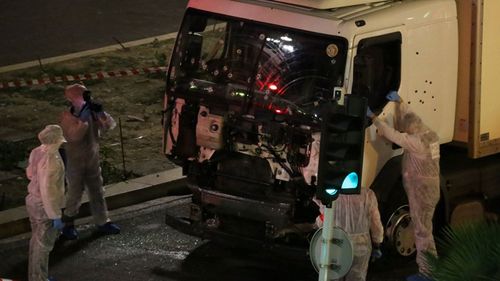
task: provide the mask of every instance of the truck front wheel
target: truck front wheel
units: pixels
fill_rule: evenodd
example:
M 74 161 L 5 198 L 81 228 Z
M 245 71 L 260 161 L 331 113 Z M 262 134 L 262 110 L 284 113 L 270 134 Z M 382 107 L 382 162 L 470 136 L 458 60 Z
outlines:
M 387 202 L 383 204 L 381 209 L 382 221 L 385 227 L 385 240 L 384 244 L 390 249 L 390 251 L 400 256 L 409 257 L 414 255 L 416 251 L 414 232 L 414 226 L 412 222 L 407 196 L 402 184 L 401 179 L 400 178 L 390 192 Z M 440 231 L 444 225 L 446 225 L 446 197 L 441 193 L 441 198 L 436 207 L 433 218 L 433 228 L 434 236 L 440 235 Z
M 386 223 L 385 227 L 387 242 L 391 249 L 401 256 L 412 256 L 416 251 L 414 235 L 414 229 L 411 218 L 408 205 L 402 205 L 393 212 Z
M 382 221 L 385 227 L 385 245 L 389 251 L 399 256 L 408 257 L 414 255 L 416 251 L 414 233 L 414 229 L 410 214 L 407 196 L 402 184 L 401 178 L 395 182 L 394 188 L 386 191 L 391 193 L 386 198 L 388 199 L 381 211 Z

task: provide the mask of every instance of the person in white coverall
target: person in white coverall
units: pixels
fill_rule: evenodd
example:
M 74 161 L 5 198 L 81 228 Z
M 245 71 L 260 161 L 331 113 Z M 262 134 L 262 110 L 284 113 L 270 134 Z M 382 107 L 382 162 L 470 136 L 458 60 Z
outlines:
M 382 225 L 376 197 L 373 191 L 368 188 L 362 188 L 360 194 L 340 194 L 333 204 L 333 225 L 342 228 L 348 235 L 352 243 L 354 255 L 352 266 L 348 274 L 339 280 L 352 281 L 364 281 L 366 278 L 370 257 L 375 258 L 380 258 L 382 254 L 380 250 L 380 245 L 383 241 L 384 230 Z M 315 222 L 318 227 L 322 227 L 323 223 L 324 206 L 317 199 L 313 200 L 320 206 L 320 215 Z
M 29 245 L 28 278 L 29 281 L 45 281 L 50 280 L 48 276 L 48 269 L 49 255 L 59 234 L 63 227 L 62 216 L 61 210 L 64 206 L 64 174 L 65 168 L 58 149 L 65 140 L 61 128 L 57 125 L 47 125 L 38 135 L 41 145 L 32 150 L 29 157 L 29 163 L 26 170 L 26 174 L 30 182 L 28 186 L 28 194 L 26 198 L 26 207 L 31 225 L 32 234 Z
M 87 190 L 91 212 L 95 223 L 99 231 L 106 234 L 118 234 L 121 230 L 116 224 L 112 223 L 108 217 L 107 205 L 104 197 L 103 180 L 101 174 L 99 155 L 99 135 L 104 131 L 114 128 L 116 124 L 111 116 L 103 110 L 102 105 L 92 101 L 90 97 L 90 91 L 84 86 L 80 84 L 75 84 L 65 87 L 65 97 L 72 105 L 68 111 L 63 112 L 61 119 L 61 126 L 67 141 L 65 149 L 67 163 L 66 169 L 67 183 L 66 206 L 63 219 L 67 225 L 63 230 L 63 236 L 68 239 L 78 239 L 78 233 L 74 225 L 74 217 L 78 214 L 84 189 Z
M 409 278 L 409 280 L 425 280 L 428 270 L 424 254 L 426 252 L 437 255 L 433 233 L 433 216 L 435 209 L 440 197 L 440 170 L 439 161 L 440 157 L 439 144 L 439 138 L 436 133 L 429 129 L 416 114 L 410 111 L 396 92 L 390 92 L 387 96 L 388 99 L 397 103 L 398 126 L 402 132 L 397 131 L 378 118 L 369 110 L 367 114 L 372 120 L 381 135 L 404 149 L 402 164 L 402 171 L 403 183 L 409 202 L 410 213 L 414 227 L 415 242 L 417 250 L 417 255 L 416 259 L 419 269 L 420 274 L 414 278 Z

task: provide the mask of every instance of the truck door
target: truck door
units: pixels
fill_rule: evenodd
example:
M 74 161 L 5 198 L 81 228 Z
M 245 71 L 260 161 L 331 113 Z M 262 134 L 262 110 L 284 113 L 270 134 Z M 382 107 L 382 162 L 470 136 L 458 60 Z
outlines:
M 392 28 L 394 29 L 356 35 L 354 38 L 354 56 L 351 62 L 351 94 L 362 95 L 368 99 L 368 105 L 374 113 L 380 114 L 385 107 L 387 121 L 392 122 L 391 113 L 392 108 L 391 104 L 387 104 L 386 96 L 389 91 L 399 89 L 401 81 L 402 50 L 401 46 L 402 42 L 402 32 L 396 28 Z M 362 187 L 370 187 L 373 181 L 389 159 L 401 153 L 401 150 L 396 150 L 380 137 L 376 137 L 376 129 L 372 125 L 365 134 L 366 138 L 363 163 L 362 182 Z
M 366 135 L 372 135 L 370 141 L 365 142 L 365 150 L 363 164 L 363 187 L 372 187 L 377 196 L 383 222 L 386 227 L 386 243 L 397 253 L 402 256 L 411 256 L 416 250 L 412 233 L 412 226 L 407 206 L 406 196 L 399 180 L 401 166 L 395 157 L 393 162 L 388 160 L 401 153 L 400 149 L 380 137 L 373 137 L 373 132 Z M 388 33 L 383 34 L 379 33 L 367 35 L 362 35 L 355 38 L 356 53 L 352 63 L 352 89 L 351 93 L 364 96 L 368 99 L 369 106 L 375 114 L 379 114 L 390 123 L 393 121 L 393 104 L 387 104 L 386 94 L 390 91 L 399 90 L 401 81 L 401 50 L 402 38 L 401 33 L 397 31 Z M 374 125 L 367 130 L 374 131 Z M 371 185 L 377 177 L 374 187 Z

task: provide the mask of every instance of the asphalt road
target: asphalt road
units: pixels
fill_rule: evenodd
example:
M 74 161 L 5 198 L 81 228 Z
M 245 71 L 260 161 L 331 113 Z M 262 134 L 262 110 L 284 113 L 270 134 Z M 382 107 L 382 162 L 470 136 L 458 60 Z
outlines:
M 169 33 L 176 32 L 182 19 L 187 0 L 147 0 L 143 1 L 131 0 L 52 0 L 48 1 L 40 0 L 21 0 L 11 1 L 5 0 L 0 2 L 0 33 L 3 37 L 0 41 L 0 66 L 13 64 L 77 52 L 101 47 L 116 44 L 115 38 L 121 42 L 131 41 Z
M 183 234 L 164 224 L 165 208 L 185 208 L 188 201 L 185 197 L 168 197 L 112 211 L 111 216 L 122 228 L 122 234 L 113 236 L 101 236 L 95 233 L 93 225 L 88 224 L 88 218 L 79 221 L 80 239 L 76 241 L 58 241 L 52 253 L 50 263 L 50 273 L 59 281 L 134 280 L 201 281 L 231 281 L 236 280 L 247 281 L 314 281 L 318 278 L 308 261 L 300 263 L 277 257 L 262 251 L 226 247 Z M 25 281 L 29 234 L 15 239 L 0 241 L 0 277 Z M 368 275 L 367 281 L 400 281 L 415 269 L 415 262 L 389 258 L 371 269 Z

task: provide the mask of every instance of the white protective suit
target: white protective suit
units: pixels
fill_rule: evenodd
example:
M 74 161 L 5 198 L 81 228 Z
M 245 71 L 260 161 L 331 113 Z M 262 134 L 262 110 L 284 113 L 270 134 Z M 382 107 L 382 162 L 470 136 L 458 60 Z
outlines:
M 362 188 L 360 194 L 356 194 L 350 195 L 340 194 L 338 198 L 333 205 L 333 214 L 334 218 L 333 225 L 341 227 L 348 234 L 353 246 L 354 256 L 352 267 L 345 277 L 340 280 L 349 281 L 365 281 L 372 249 L 372 244 L 382 244 L 384 232 L 382 225 L 376 197 L 373 191 L 368 188 Z M 320 210 L 321 214 L 318 218 L 316 223 L 320 228 L 323 223 L 324 206 L 319 201 L 315 200 L 316 203 L 320 205 Z
M 433 233 L 433 229 L 432 220 L 435 209 L 440 197 L 439 178 L 440 173 L 439 160 L 439 139 L 436 133 L 427 128 L 416 114 L 410 111 L 406 105 L 401 103 L 399 107 L 400 111 L 400 115 L 399 125 L 403 133 L 396 130 L 377 118 L 374 118 L 374 124 L 378 129 L 380 134 L 392 142 L 400 146 L 404 149 L 402 164 L 402 168 L 403 184 L 409 201 L 410 213 L 414 227 L 415 242 L 417 250 L 417 262 L 420 273 L 427 273 L 427 268 L 423 252 L 428 252 L 437 255 Z
M 64 140 L 61 128 L 56 125 L 49 125 L 39 134 L 39 138 L 42 144 L 31 151 L 28 166 L 26 170 L 27 177 L 30 181 L 28 188 L 28 194 L 26 198 L 26 206 L 31 225 L 32 233 L 29 248 L 29 262 L 28 277 L 29 281 L 46 281 L 48 278 L 48 267 L 49 255 L 58 236 L 59 231 L 53 227 L 53 219 L 61 219 L 61 210 L 64 206 L 64 165 L 58 150 L 61 144 Z
M 101 131 L 114 128 L 116 124 L 111 116 L 104 111 L 98 112 L 91 110 L 89 103 L 84 103 L 78 106 L 74 105 L 71 111 L 66 111 L 62 114 L 61 123 L 67 141 L 66 148 L 67 167 L 66 168 L 68 186 L 67 189 L 67 197 L 65 215 L 71 219 L 77 215 L 81 204 L 81 200 L 85 187 L 87 190 L 91 211 L 95 224 L 102 225 L 109 221 L 108 216 L 107 205 L 104 197 L 103 180 L 101 175 L 101 171 L 99 157 L 99 135 Z M 66 89 L 66 95 L 72 97 L 76 96 L 81 99 L 81 96 L 86 88 L 81 85 L 75 84 Z

